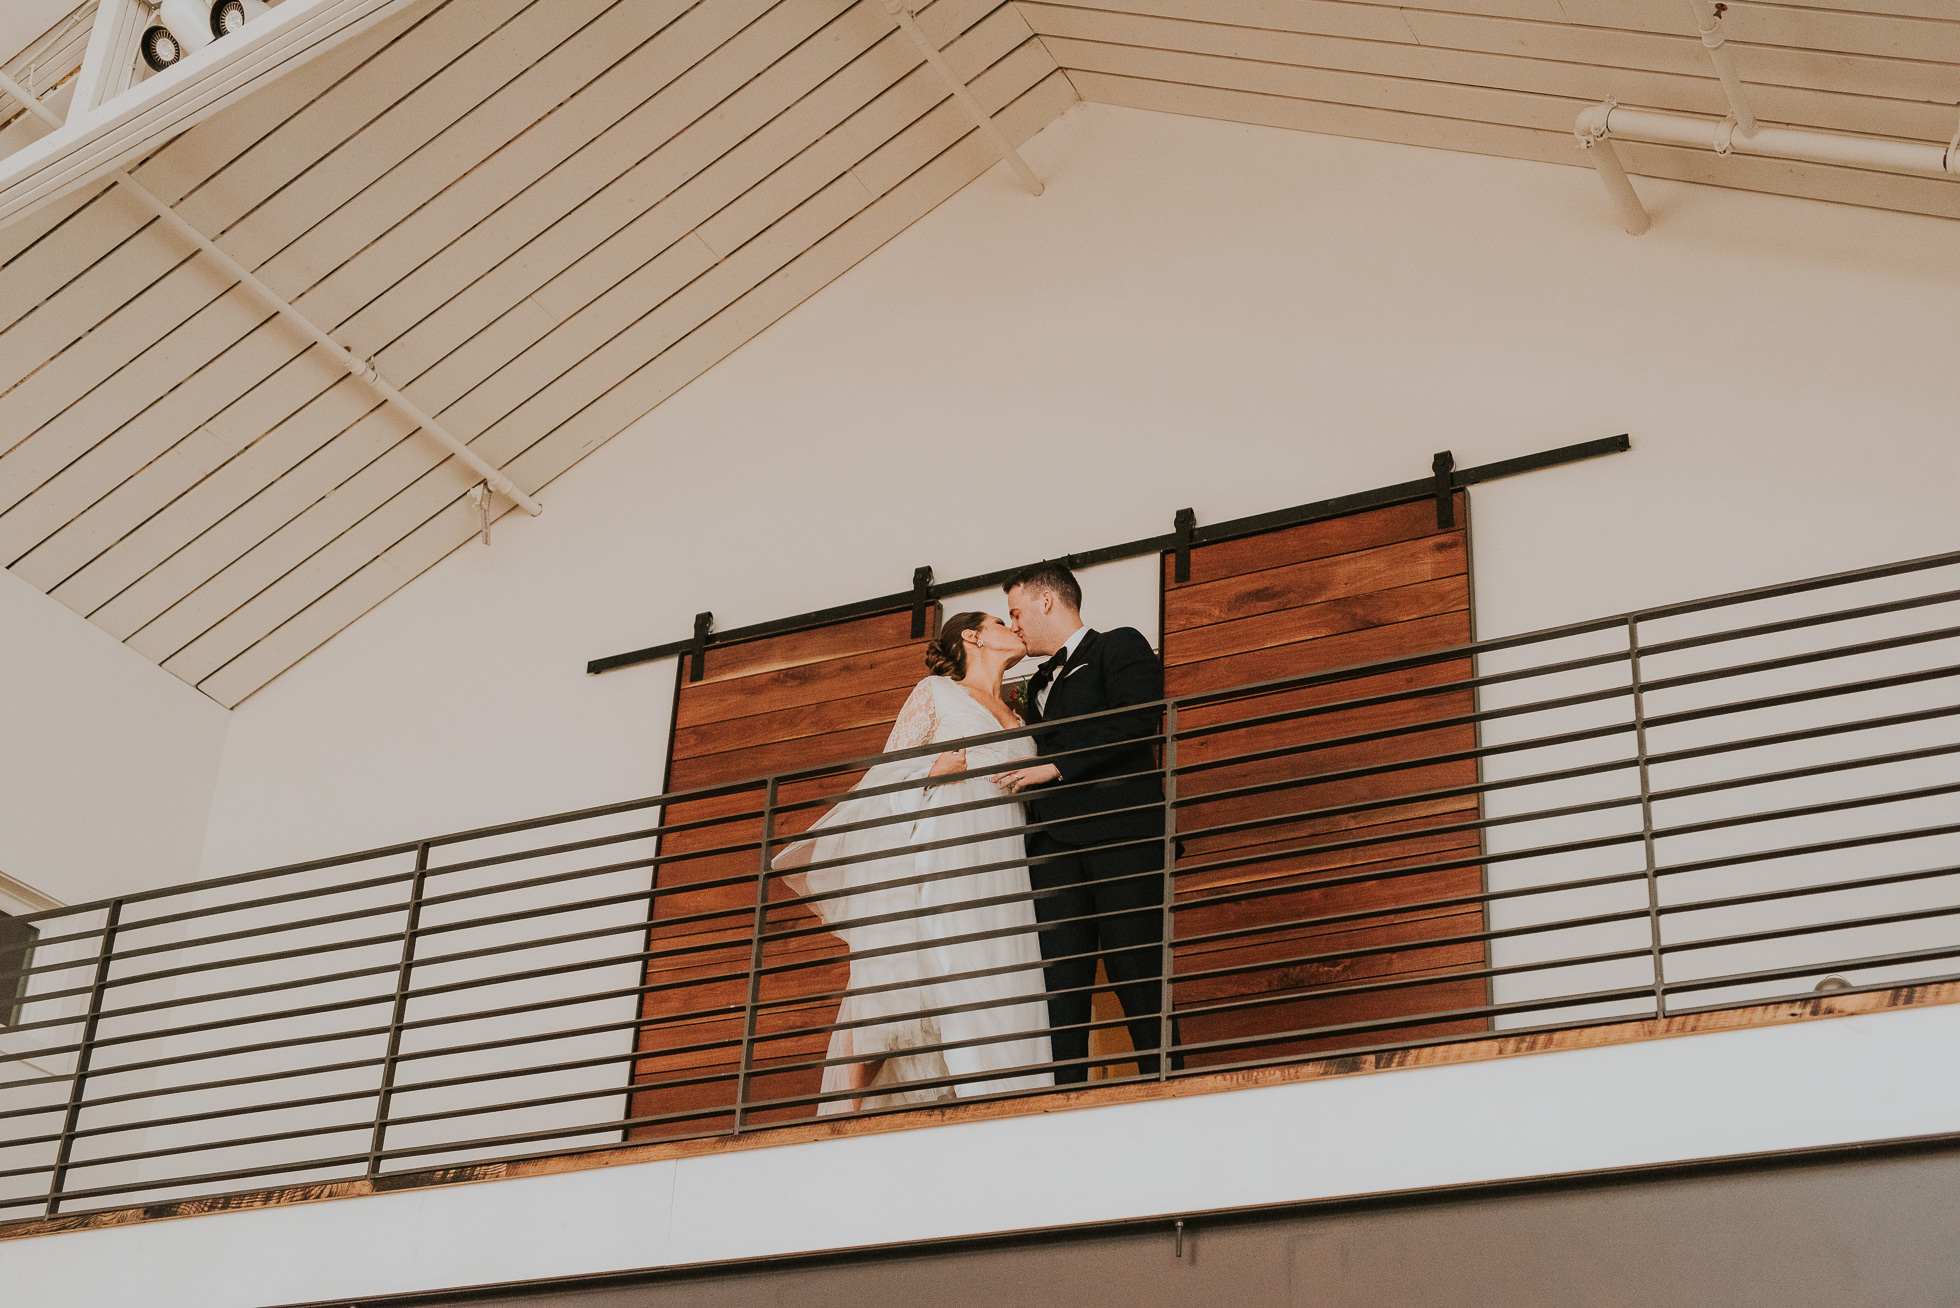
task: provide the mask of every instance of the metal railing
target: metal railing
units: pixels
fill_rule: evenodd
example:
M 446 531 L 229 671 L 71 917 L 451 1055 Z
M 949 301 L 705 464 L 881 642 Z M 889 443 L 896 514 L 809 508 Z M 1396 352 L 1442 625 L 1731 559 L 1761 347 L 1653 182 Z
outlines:
M 907 1102 L 1044 1093 L 1055 1072 L 1144 1080 L 1769 1002 L 1829 986 L 1867 990 L 1960 977 L 1960 571 L 1954 553 L 1245 686 L 1189 693 L 1125 711 L 1163 825 L 1097 847 L 1160 850 L 1172 873 L 1137 873 L 1157 920 L 1155 1001 L 1116 1008 L 1122 977 L 1056 987 L 1026 959 L 1030 936 L 1137 915 L 1136 905 L 1029 923 L 1049 895 L 1025 879 L 1062 855 L 906 860 L 1052 829 L 982 790 L 936 792 L 930 814 L 1004 813 L 978 835 L 937 838 L 914 802 L 859 829 L 914 823 L 843 891 L 786 879 L 772 864 L 868 764 L 934 757 L 941 745 L 681 792 L 40 913 L 16 1021 L 0 1031 L 0 1220 L 740 1131 L 832 1112 L 904 1111 Z M 1091 995 L 1087 1054 L 1014 1065 L 986 1052 L 1053 1033 L 946 1019 L 1061 997 Z M 901 1051 L 928 1070 L 871 1091 L 820 1088 L 825 1069 L 866 1065 L 871 1055 L 830 1051 L 839 1029 L 876 1034 L 896 1013 L 933 1037 Z M 1022 960 L 948 974 L 946 946 L 1020 940 Z M 994 871 L 1011 883 L 984 904 L 937 902 L 932 889 Z M 990 906 L 1008 915 L 977 931 L 944 930 L 945 915 Z M 888 928 L 891 939 L 848 956 L 838 928 Z M 926 960 L 897 980 L 872 981 L 877 960 Z M 880 891 L 912 895 L 916 906 L 883 910 Z M 911 796 L 927 782 L 914 776 L 883 789 Z M 875 1012 L 839 1022 L 844 999 Z

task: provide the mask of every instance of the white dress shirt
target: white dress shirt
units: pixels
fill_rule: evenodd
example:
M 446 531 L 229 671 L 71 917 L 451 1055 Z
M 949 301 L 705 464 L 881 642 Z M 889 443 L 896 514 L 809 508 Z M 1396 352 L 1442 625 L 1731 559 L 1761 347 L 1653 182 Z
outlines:
M 1048 700 L 1050 695 L 1061 678 L 1061 672 L 1086 635 L 1089 629 L 1085 626 L 1079 626 L 1054 656 L 1062 661 L 1055 676 L 1050 678 L 1036 696 L 1037 708 L 1045 714 Z

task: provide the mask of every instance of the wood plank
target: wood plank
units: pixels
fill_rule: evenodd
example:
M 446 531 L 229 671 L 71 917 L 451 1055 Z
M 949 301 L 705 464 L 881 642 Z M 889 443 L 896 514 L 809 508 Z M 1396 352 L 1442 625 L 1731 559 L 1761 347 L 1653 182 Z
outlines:
M 270 506 L 253 498 L 290 468 L 313 456 L 335 436 L 366 420 L 375 427 L 387 427 L 390 421 L 371 392 L 316 352 L 292 362 L 208 426 L 221 433 L 228 417 L 240 408 L 267 421 L 263 436 L 116 543 L 54 591 L 56 597 L 122 640 L 191 589 L 195 582 L 176 582 L 163 564 L 170 559 L 184 575 L 211 574 L 232 557 L 222 540 L 203 536 L 209 525 L 236 513 L 244 516 L 232 526 L 240 535 L 265 534 L 300 509 Z M 374 458 L 405 433 L 405 425 L 396 420 L 384 443 L 363 452 Z M 298 396 L 299 412 L 280 420 L 276 413 Z M 255 527 L 248 519 L 259 512 L 270 525 Z M 189 557 L 172 559 L 188 547 Z
M 621 5 L 611 0 L 553 0 L 532 6 L 495 35 L 477 43 L 452 69 L 432 79 L 371 129 L 270 200 L 235 229 L 240 247 L 250 249 L 248 230 L 260 229 L 281 244 L 256 271 L 272 286 L 294 294 L 308 288 L 517 137 L 529 131 L 686 8 L 685 0 Z
M 1027 4 L 1023 10 L 1061 63 L 1069 64 L 1069 40 L 1159 48 L 1383 76 L 1429 80 L 1596 100 L 1610 96 L 1628 104 L 1721 117 L 1728 105 L 1709 64 L 1667 70 L 1560 61 L 1511 54 L 1363 40 L 1187 20 L 1173 20 L 1057 4 Z M 1750 86 L 1751 106 L 1763 121 L 1934 140 L 1950 132 L 1950 109 L 1933 103 L 1826 88 L 1794 87 L 1758 83 Z
M 601 137 L 513 203 L 507 204 L 375 300 L 345 324 L 350 338 L 389 344 L 389 366 L 413 378 L 484 322 L 510 309 L 669 195 L 689 186 L 698 193 L 720 189 L 698 175 L 782 117 L 780 82 L 795 90 L 806 74 L 799 50 L 751 81 L 752 65 L 740 61 L 771 29 L 749 29 L 726 41 L 719 27 L 700 27 L 693 12 L 663 36 L 663 43 L 689 42 L 667 53 L 683 71 Z M 876 43 L 836 83 L 806 84 L 799 114 L 826 128 L 917 67 L 889 38 Z M 460 317 L 464 332 L 441 346 L 398 336 L 425 315 L 431 302 Z M 734 199 L 738 188 L 720 193 L 694 217 L 676 216 L 670 241 Z M 517 267 L 478 281 L 523 247 Z M 772 157 L 772 141 L 764 140 L 761 153 Z M 701 11 L 721 22 L 721 10 Z
M 1458 575 L 1296 607 L 1186 630 L 1178 644 L 1178 662 L 1189 662 L 1262 648 L 1469 609 L 1468 576 Z
M 890 733 L 890 723 L 878 723 L 871 726 L 814 737 L 676 760 L 672 769 L 673 785 L 703 786 L 763 776 L 780 771 L 872 756 L 881 752 Z
M 1190 576 L 1186 583 L 1175 582 L 1172 556 L 1164 555 L 1164 586 L 1176 589 L 1270 568 L 1374 548 L 1436 533 L 1433 499 L 1357 513 L 1291 528 L 1207 544 L 1190 554 Z M 1455 496 L 1459 522 L 1464 520 L 1465 500 L 1462 491 Z
M 1236 624 L 1248 617 L 1366 595 L 1428 581 L 1466 575 L 1467 549 L 1462 531 L 1432 535 L 1358 551 L 1178 587 L 1165 597 L 1166 643 L 1171 633 L 1220 624 Z
M 713 644 L 705 652 L 702 682 L 715 682 L 831 659 L 866 648 L 890 648 L 913 642 L 910 610 L 843 622 L 839 622 L 776 636 L 728 644 Z
M 1167 692 L 1176 696 L 1194 689 L 1240 685 L 1367 664 L 1454 647 L 1469 642 L 1468 613 L 1449 613 L 1357 632 L 1347 633 L 1166 668 Z
M 934 159 L 854 219 L 810 247 L 787 265 L 582 410 L 577 429 L 561 426 L 510 464 L 514 476 L 540 486 L 844 271 L 967 182 L 994 167 L 999 160 L 982 138 L 970 135 Z M 1069 80 L 1056 71 L 1035 84 L 996 116 L 1003 129 L 1018 145 L 1077 99 Z M 226 688 L 234 703 L 312 648 L 301 637 L 289 640 L 276 631 L 265 651 L 255 647 Z M 456 519 L 443 519 L 403 544 L 431 563 L 470 538 Z
M 152 648 L 163 650 L 212 613 L 238 614 L 240 590 L 263 578 L 266 567 L 276 567 L 279 554 L 275 545 L 257 547 L 266 564 L 236 574 L 221 591 L 210 596 L 192 596 L 193 606 L 173 615 L 140 638 Z M 751 262 L 790 254 L 798 234 L 794 228 L 784 232 L 773 231 L 769 245 L 744 249 L 743 256 L 723 262 L 707 276 L 686 287 L 683 294 L 692 297 L 712 297 L 720 293 L 718 287 L 745 276 Z M 635 294 L 643 294 L 639 282 L 629 278 L 581 313 L 589 317 L 597 314 L 600 334 L 607 330 L 603 313 L 616 301 L 622 306 L 613 312 L 626 317 L 637 311 Z M 662 301 L 660 310 L 632 326 L 635 333 L 663 330 L 670 319 L 686 319 L 690 305 L 670 297 Z M 506 371 L 513 388 L 520 394 L 534 388 L 536 375 L 552 375 L 554 368 L 533 369 L 530 359 L 522 357 Z M 191 655 L 180 665 L 186 676 L 196 680 L 207 674 L 210 657 L 222 657 L 223 652 L 209 656 Z M 350 514 L 365 500 L 363 496 L 342 492 L 335 494 L 334 512 Z M 467 432 L 474 426 L 468 413 L 444 412 L 445 421 Z M 402 450 L 400 461 L 412 466 L 419 456 L 433 462 L 433 457 L 412 448 Z M 616 353 L 633 349 L 616 337 L 603 348 Z M 479 386 L 470 398 L 475 401 L 490 403 L 485 388 Z M 375 485 L 385 485 L 390 478 L 377 470 L 369 478 Z M 249 620 L 240 616 L 232 622 L 234 630 L 248 625 Z M 586 317 L 567 324 L 567 329 L 586 326 Z M 462 487 L 451 487 L 448 498 L 453 499 Z M 826 221 L 820 208 L 815 215 L 816 222 Z M 705 262 L 699 259 L 687 272 L 693 272 Z M 565 384 L 567 378 L 561 374 L 553 385 Z M 536 395 L 524 403 L 536 404 Z M 325 526 L 313 534 L 325 534 Z
M 910 687 L 895 687 L 868 693 L 675 731 L 669 752 L 676 759 L 690 759 L 878 724 L 891 725 L 911 692 Z

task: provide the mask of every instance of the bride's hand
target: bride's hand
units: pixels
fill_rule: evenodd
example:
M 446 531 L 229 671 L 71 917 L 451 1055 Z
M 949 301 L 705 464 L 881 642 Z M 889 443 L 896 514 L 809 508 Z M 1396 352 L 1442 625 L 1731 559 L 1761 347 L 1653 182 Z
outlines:
M 938 755 L 929 771 L 929 776 L 938 776 L 965 771 L 967 768 L 965 750 L 956 750 Z

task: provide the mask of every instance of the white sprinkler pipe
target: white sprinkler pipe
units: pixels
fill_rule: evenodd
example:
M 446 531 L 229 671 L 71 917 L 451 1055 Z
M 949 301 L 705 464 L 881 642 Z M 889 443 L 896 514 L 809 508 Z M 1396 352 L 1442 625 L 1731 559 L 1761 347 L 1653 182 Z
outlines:
M 1646 219 L 1615 155 L 1607 154 L 1614 139 L 1713 151 L 1719 155 L 1740 154 L 1907 175 L 1949 178 L 1960 175 L 1960 133 L 1946 145 L 1868 137 L 1816 129 L 1760 126 L 1753 136 L 1743 137 L 1735 118 L 1716 119 L 1662 111 L 1626 108 L 1611 100 L 1581 110 L 1574 127 L 1581 144 L 1587 148 L 1621 214 L 1630 215 L 1629 203 Z M 1629 220 L 1628 231 L 1646 230 L 1644 220 L 1637 229 Z
M 1721 29 L 1721 6 L 1708 0 L 1689 0 L 1702 43 L 1708 51 L 1736 122 L 1736 131 L 1743 137 L 1753 137 L 1759 130 Z
M 479 475 L 494 489 L 536 517 L 544 506 L 517 487 L 504 473 L 494 467 L 378 374 L 371 361 L 359 358 L 239 263 L 141 183 L 120 168 L 108 175 L 159 217 L 300 330 L 330 352 L 348 370 Z M 62 127 L 62 119 L 1 70 L 0 87 L 52 127 Z
M 939 73 L 950 89 L 953 96 L 966 111 L 997 151 L 1035 196 L 1040 196 L 1044 189 L 1042 182 L 955 72 L 939 50 L 919 27 L 906 0 L 884 0 L 885 7 L 895 18 L 899 26 L 917 46 L 928 63 Z

